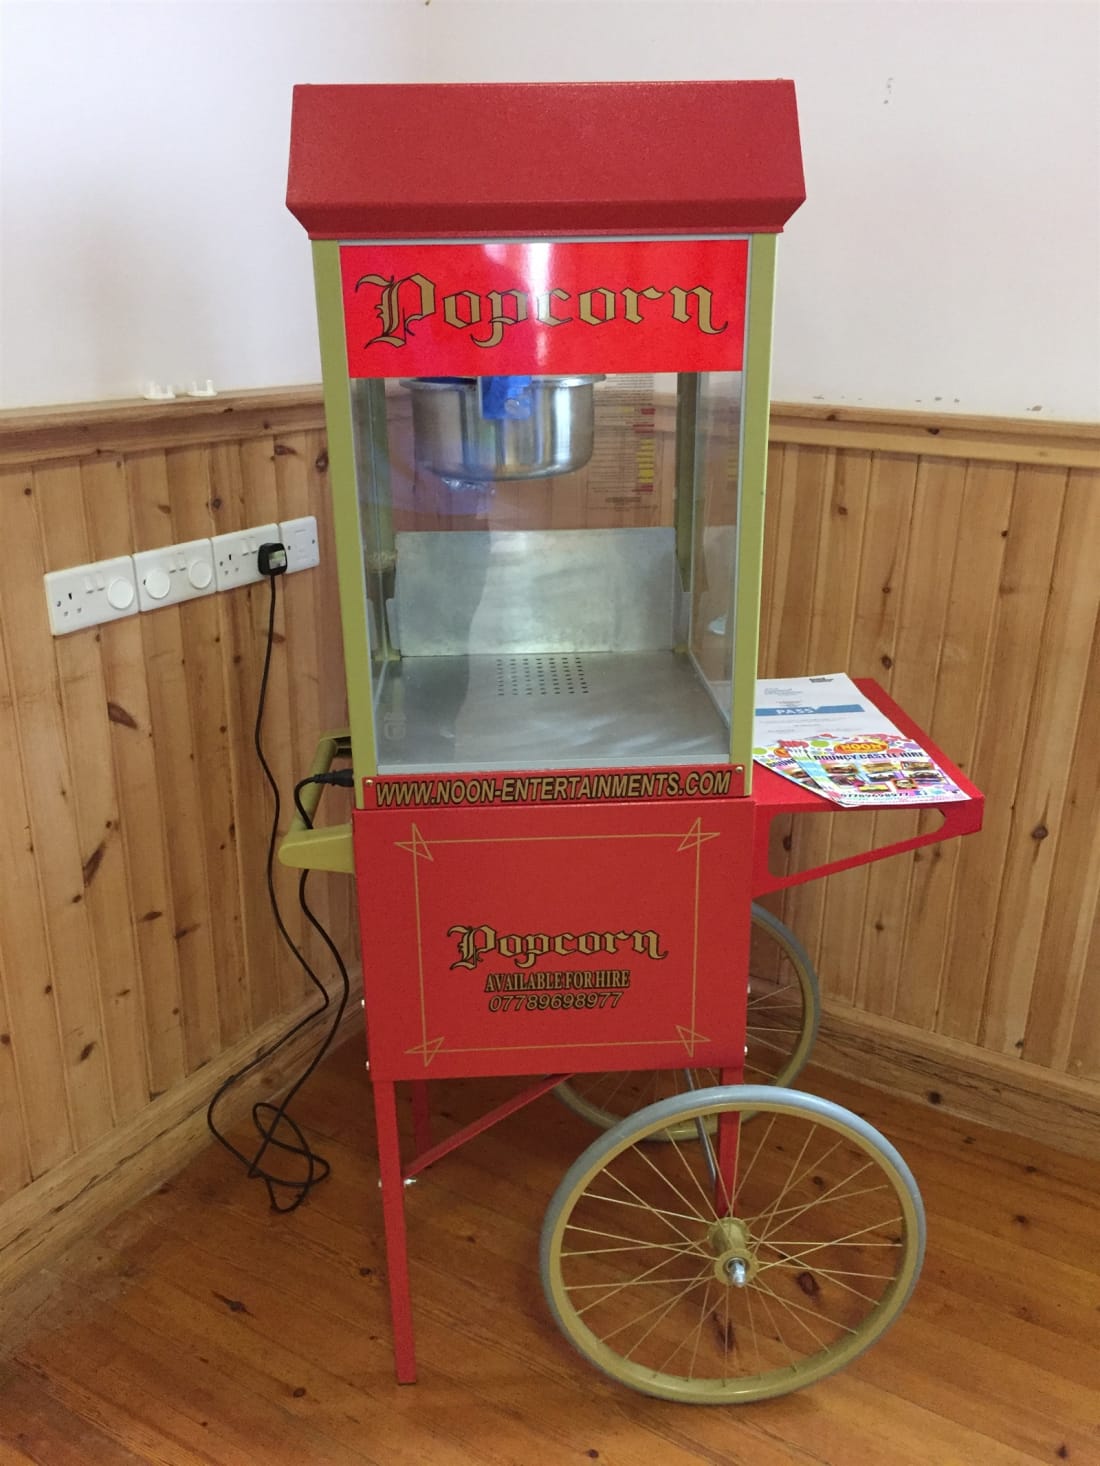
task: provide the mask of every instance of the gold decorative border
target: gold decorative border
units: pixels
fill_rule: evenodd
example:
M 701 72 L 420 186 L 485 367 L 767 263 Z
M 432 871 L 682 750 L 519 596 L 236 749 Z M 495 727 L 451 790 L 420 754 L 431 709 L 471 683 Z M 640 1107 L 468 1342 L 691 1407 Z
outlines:
M 623 840 L 680 840 L 674 853 L 695 850 L 691 974 L 691 1010 L 688 1024 L 675 1024 L 676 1037 L 632 1040 L 603 1040 L 571 1044 L 574 1049 L 646 1047 L 670 1045 L 683 1049 L 689 1058 L 694 1059 L 696 1045 L 711 1041 L 696 1031 L 701 871 L 701 849 L 704 844 L 720 837 L 720 831 L 704 831 L 701 817 L 697 817 L 689 829 L 682 833 L 579 834 L 544 836 L 479 837 L 426 839 L 416 822 L 411 822 L 409 840 L 394 841 L 394 847 L 412 854 L 413 888 L 416 929 L 418 986 L 421 1026 L 421 1042 L 404 1052 L 422 1055 L 426 1069 L 439 1053 L 452 1054 L 535 1052 L 563 1049 L 562 1043 L 448 1047 L 444 1035 L 429 1039 L 424 964 L 419 871 L 422 860 L 434 864 L 433 847 L 463 845 Z

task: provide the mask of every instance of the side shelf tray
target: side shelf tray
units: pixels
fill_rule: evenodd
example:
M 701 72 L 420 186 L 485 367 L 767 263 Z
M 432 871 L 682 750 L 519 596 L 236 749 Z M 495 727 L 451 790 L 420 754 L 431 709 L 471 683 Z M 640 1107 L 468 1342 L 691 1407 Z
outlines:
M 852 812 L 758 765 L 754 768 L 752 798 L 756 807 L 752 886 L 753 898 L 960 835 L 973 833 L 981 828 L 984 808 L 984 796 L 873 679 L 854 679 L 858 687 L 899 729 L 922 746 L 959 787 L 969 795 L 969 800 L 909 805 L 913 812 L 936 809 L 944 816 L 941 826 L 899 841 L 790 874 L 775 874 L 769 866 L 770 832 L 772 821 L 778 816 L 811 813 L 841 814 Z M 898 809 L 897 805 L 877 807 Z
M 292 823 L 279 845 L 278 854 L 281 864 L 300 869 L 354 874 L 353 836 L 351 823 L 313 828 L 303 820 L 301 814 L 296 811 Z M 347 750 L 348 729 L 324 733 L 319 741 L 310 772 L 312 776 L 328 773 L 335 758 Z M 313 784 L 304 788 L 301 803 L 312 822 L 325 785 Z

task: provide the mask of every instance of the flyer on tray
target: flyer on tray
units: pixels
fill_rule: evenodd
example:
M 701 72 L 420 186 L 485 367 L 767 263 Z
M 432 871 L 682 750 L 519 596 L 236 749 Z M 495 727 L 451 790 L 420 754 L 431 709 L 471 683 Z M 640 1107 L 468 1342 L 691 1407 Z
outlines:
M 754 730 L 754 761 L 844 806 L 940 803 L 969 798 L 933 760 L 925 749 L 901 732 L 844 673 L 788 679 L 767 679 L 757 682 Z

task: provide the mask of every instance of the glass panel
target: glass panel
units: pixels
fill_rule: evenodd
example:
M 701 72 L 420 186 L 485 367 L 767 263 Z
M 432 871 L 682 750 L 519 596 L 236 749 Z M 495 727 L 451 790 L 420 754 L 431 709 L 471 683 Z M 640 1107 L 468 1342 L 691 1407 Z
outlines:
M 741 409 L 741 373 L 708 373 L 698 377 L 695 465 L 695 531 L 691 650 L 700 671 L 728 722 L 733 668 L 735 570 L 737 559 Z
M 699 380 L 700 421 L 686 415 L 697 466 L 677 446 L 677 423 L 686 428 L 675 377 L 646 375 L 357 380 L 352 385 L 379 772 L 660 765 L 728 761 L 729 630 L 708 629 L 730 606 L 734 546 L 737 407 L 732 377 Z M 720 483 L 719 460 L 734 467 L 734 489 Z M 728 692 L 721 712 L 711 689 L 725 678 Z

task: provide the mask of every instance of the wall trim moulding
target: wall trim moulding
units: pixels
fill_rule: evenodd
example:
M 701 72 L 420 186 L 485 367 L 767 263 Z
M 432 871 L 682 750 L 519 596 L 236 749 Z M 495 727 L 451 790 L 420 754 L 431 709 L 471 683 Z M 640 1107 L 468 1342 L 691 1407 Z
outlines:
M 320 386 L 233 392 L 207 399 L 180 398 L 161 403 L 142 399 L 0 411 L 0 467 L 14 467 L 56 460 L 110 458 L 124 453 L 261 437 L 277 433 L 314 430 L 325 427 Z
M 209 399 L 179 398 L 165 403 L 140 399 L 0 410 L 0 468 L 64 459 L 108 457 L 118 453 L 262 436 L 324 427 L 320 385 L 227 392 Z M 771 415 L 770 443 L 1019 463 L 1033 463 L 1092 468 L 1100 451 L 1100 425 L 1029 419 L 775 403 Z
M 76 1154 L 18 1192 L 0 1208 L 0 1339 L 4 1334 L 6 1298 L 22 1281 L 48 1265 L 75 1241 L 88 1236 L 167 1180 L 210 1143 L 206 1122 L 206 1104 L 221 1083 L 319 1006 L 316 994 L 295 1011 L 281 1015 L 229 1049 L 90 1148 Z M 331 1007 L 318 1022 L 307 1027 L 266 1063 L 258 1075 L 245 1079 L 229 1094 L 218 1111 L 220 1126 L 230 1131 L 241 1122 L 255 1102 L 278 1096 L 312 1055 L 332 1017 Z M 357 996 L 360 981 L 357 970 L 352 972 L 352 996 L 333 1044 L 335 1048 L 355 1033 L 361 1036 L 362 1012 Z M 258 1208 L 266 1208 L 266 1195 L 258 1185 L 255 1200 Z M 225 1166 L 233 1169 L 238 1163 L 226 1154 Z
M 827 1002 L 811 1062 L 821 1068 L 924 1103 L 956 1117 L 1040 1142 L 1053 1148 L 1092 1159 L 1100 1159 L 1100 1083 L 1056 1072 L 887 1018 Z

